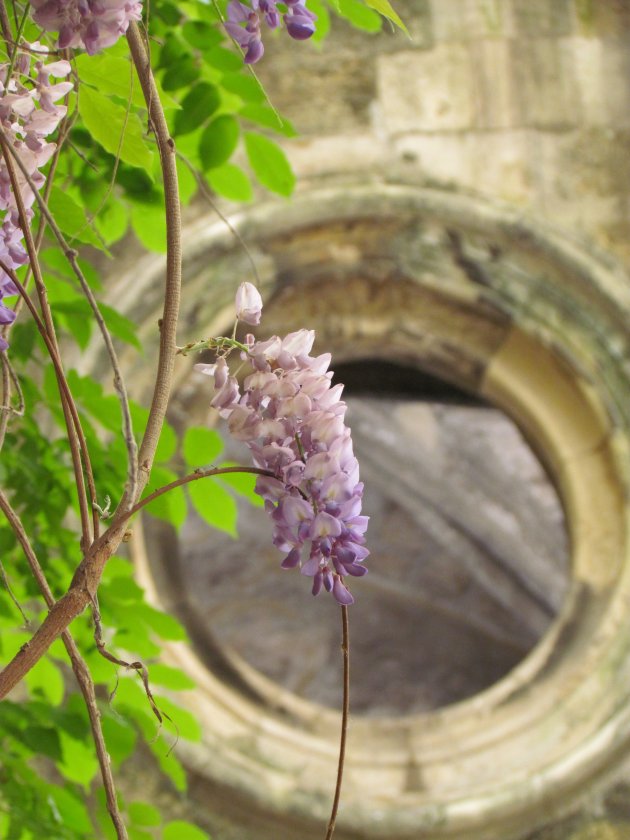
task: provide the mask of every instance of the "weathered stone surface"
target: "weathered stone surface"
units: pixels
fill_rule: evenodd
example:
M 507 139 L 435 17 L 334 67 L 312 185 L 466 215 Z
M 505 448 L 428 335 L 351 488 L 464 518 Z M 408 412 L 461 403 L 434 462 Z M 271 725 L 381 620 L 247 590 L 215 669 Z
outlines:
M 463 130 L 473 125 L 475 118 L 475 104 L 473 84 L 471 55 L 467 45 L 459 43 L 438 44 L 429 52 L 405 51 L 391 55 L 378 57 L 378 79 L 380 102 L 388 133 L 394 134 L 405 131 L 426 131 Z M 407 80 L 403 87 L 398 83 L 402 76 Z

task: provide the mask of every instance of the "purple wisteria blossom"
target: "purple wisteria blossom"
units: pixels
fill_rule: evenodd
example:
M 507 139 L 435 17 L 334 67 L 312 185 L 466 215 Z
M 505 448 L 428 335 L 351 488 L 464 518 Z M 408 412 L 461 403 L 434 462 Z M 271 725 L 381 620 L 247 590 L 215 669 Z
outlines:
M 368 518 L 361 515 L 363 485 L 359 480 L 359 464 L 354 456 L 350 429 L 344 423 L 346 404 L 340 400 L 343 385 L 331 387 L 330 354 L 310 356 L 315 336 L 312 330 L 301 329 L 282 338 L 275 336 L 265 341 L 257 341 L 249 334 L 241 347 L 241 359 L 251 369 L 241 385 L 229 372 L 223 348 L 237 344 L 221 338 L 212 344 L 223 349 L 214 365 L 195 365 L 199 371 L 214 377 L 215 392 L 211 404 L 227 421 L 231 436 L 248 444 L 255 465 L 274 474 L 257 478 L 256 492 L 265 499 L 265 507 L 274 524 L 273 544 L 286 555 L 281 565 L 285 569 L 299 567 L 302 574 L 313 578 L 312 593 L 316 596 L 324 587 L 341 606 L 353 603 L 353 598 L 345 583 L 347 576 L 362 576 L 368 571 L 362 563 L 369 553 L 364 544 Z
M 41 189 L 46 180 L 40 170 L 53 155 L 56 145 L 46 139 L 57 127 L 67 111 L 66 106 L 55 104 L 74 87 L 70 81 L 52 82 L 51 79 L 62 79 L 69 75 L 71 67 L 68 61 L 44 62 L 46 48 L 37 43 L 25 44 L 18 54 L 9 77 L 9 64 L 0 64 L 0 121 L 4 136 L 17 154 L 37 189 Z M 26 263 L 28 258 L 23 245 L 16 199 L 5 159 L 0 158 L 0 211 L 5 212 L 0 217 L 0 262 L 9 269 L 15 269 Z M 5 271 L 0 268 L 0 325 L 11 324 L 16 314 L 2 302 L 4 297 L 15 295 L 17 290 Z M 16 166 L 14 168 L 19 190 L 29 222 L 33 214 L 31 209 L 35 196 L 22 171 Z M 7 348 L 7 341 L 0 336 L 0 351 Z M 32 60 L 29 50 L 42 57 L 36 61 Z
M 33 20 L 45 30 L 58 32 L 58 45 L 59 49 L 70 48 L 83 48 L 91 55 L 114 44 L 127 31 L 130 20 L 141 20 L 142 3 L 137 0 L 29 0 L 34 9 Z
M 261 59 L 264 53 L 261 30 L 261 16 L 270 29 L 277 29 L 282 19 L 289 35 L 296 40 L 305 40 L 314 35 L 316 15 L 306 8 L 306 0 L 283 0 L 287 10 L 282 16 L 276 7 L 276 0 L 250 0 L 250 5 L 238 0 L 231 0 L 227 8 L 228 20 L 224 25 L 227 31 L 245 52 L 244 62 L 252 65 Z

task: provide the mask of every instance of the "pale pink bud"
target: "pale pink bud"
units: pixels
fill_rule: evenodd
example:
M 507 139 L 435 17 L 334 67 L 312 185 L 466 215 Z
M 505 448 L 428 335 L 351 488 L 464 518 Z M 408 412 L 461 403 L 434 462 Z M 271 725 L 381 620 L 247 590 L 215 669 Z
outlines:
M 236 294 L 235 301 L 236 314 L 238 320 L 253 325 L 258 325 L 260 322 L 263 304 L 261 296 L 255 286 L 248 282 L 242 282 L 239 287 Z

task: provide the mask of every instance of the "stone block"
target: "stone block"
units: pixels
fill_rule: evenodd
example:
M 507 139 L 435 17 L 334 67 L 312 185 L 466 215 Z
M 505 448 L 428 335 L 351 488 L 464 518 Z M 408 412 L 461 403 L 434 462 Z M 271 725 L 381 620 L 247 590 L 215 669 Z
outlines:
M 454 43 L 440 45 L 428 52 L 405 51 L 394 55 L 383 55 L 378 58 L 377 74 L 378 94 L 387 132 L 391 134 L 408 131 L 461 131 L 471 128 L 475 122 L 475 95 L 473 85 L 471 53 L 465 45 Z
M 573 24 L 573 0 L 512 0 L 512 12 L 518 36 L 553 36 L 558 37 L 567 35 L 571 33 Z
M 437 42 L 474 40 L 478 39 L 507 37 L 514 35 L 514 17 L 510 3 L 503 0 L 486 0 L 482 3 L 477 0 L 433 0 L 431 9 L 432 13 L 434 36 Z
M 474 74 L 474 81 L 476 112 L 476 127 L 484 129 L 509 128 L 517 126 L 522 121 L 517 107 L 517 93 L 514 89 L 514 76 L 511 72 L 511 43 L 505 39 L 477 40 L 471 44 L 472 65 Z
M 616 38 L 600 39 L 580 37 L 571 38 L 568 45 L 570 52 L 583 120 L 586 124 L 607 125 L 618 127 L 630 127 L 630 87 L 626 81 L 630 76 L 630 56 L 627 43 Z
M 399 139 L 396 144 L 397 152 L 409 161 L 414 160 L 426 179 L 432 183 L 437 182 L 444 186 L 472 190 L 480 194 L 490 195 L 521 205 L 535 201 L 536 184 L 528 153 L 532 142 L 531 132 L 516 130 L 503 132 L 479 132 L 467 134 L 444 134 L 407 136 Z
M 576 126 L 581 120 L 580 99 L 576 82 L 573 75 L 573 51 L 570 39 L 536 38 L 520 40 L 513 43 L 511 51 L 511 64 L 513 79 L 513 89 L 517 98 L 516 104 L 522 123 L 527 127 L 560 130 Z

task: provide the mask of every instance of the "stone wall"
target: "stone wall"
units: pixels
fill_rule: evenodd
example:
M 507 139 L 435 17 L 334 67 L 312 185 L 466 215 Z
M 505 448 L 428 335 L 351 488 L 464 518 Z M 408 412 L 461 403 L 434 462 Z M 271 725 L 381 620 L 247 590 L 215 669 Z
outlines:
M 303 137 L 286 145 L 299 174 L 317 179 L 369 171 L 375 177 L 420 181 L 500 199 L 630 258 L 628 204 L 630 183 L 630 4 L 625 0 L 399 0 L 395 5 L 409 25 L 411 40 L 387 27 L 378 36 L 354 32 L 341 21 L 334 21 L 332 33 L 322 50 L 289 50 L 281 40 L 271 44 L 260 72 L 275 104 L 294 121 Z

